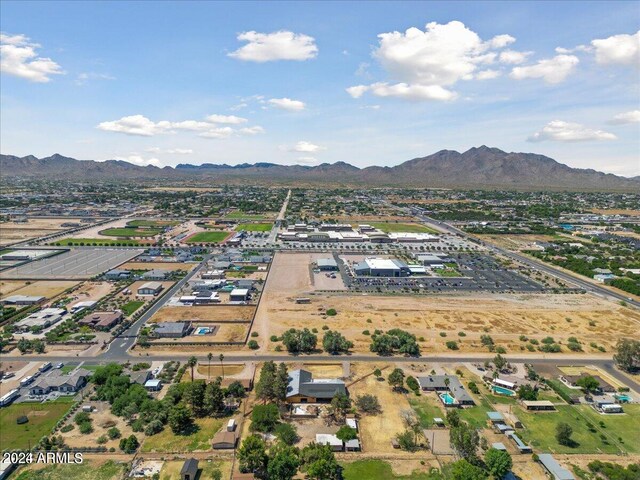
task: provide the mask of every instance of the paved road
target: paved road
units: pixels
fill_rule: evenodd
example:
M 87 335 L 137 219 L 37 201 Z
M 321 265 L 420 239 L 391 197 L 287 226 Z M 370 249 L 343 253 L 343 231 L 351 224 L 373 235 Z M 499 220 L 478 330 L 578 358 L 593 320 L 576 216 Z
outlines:
M 592 294 L 605 298 L 609 298 L 620 301 L 623 301 L 630 305 L 640 309 L 640 303 L 625 295 L 594 284 L 588 281 L 567 273 L 545 263 L 530 258 L 524 255 L 504 249 L 495 245 L 480 241 L 480 244 L 492 251 L 524 264 L 530 267 L 561 279 L 569 283 L 577 286 Z M 417 215 L 422 222 L 435 226 L 452 234 L 458 234 L 470 239 L 470 235 L 462 230 L 424 215 Z
M 267 242 L 271 245 L 273 245 L 277 238 L 277 234 L 285 217 L 286 212 L 291 195 L 291 191 L 289 189 L 280 211 L 272 228 Z
M 126 330 L 112 341 L 106 351 L 97 358 L 109 361 L 119 361 L 127 356 L 127 350 L 132 347 L 140 330 L 145 323 L 150 318 L 193 277 L 206 263 L 211 258 L 211 254 L 207 254 L 203 258 L 199 265 L 174 285 L 146 312 Z

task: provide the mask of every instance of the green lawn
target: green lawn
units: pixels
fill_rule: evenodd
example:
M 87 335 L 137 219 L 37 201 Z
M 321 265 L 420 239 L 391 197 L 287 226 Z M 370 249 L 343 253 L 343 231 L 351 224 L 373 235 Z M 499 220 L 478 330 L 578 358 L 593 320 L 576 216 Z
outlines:
M 239 219 L 257 221 L 265 220 L 269 217 L 264 214 L 250 214 L 239 211 L 235 211 L 225 215 L 225 219 Z
M 477 428 L 484 428 L 487 424 L 487 412 L 494 411 L 494 408 L 482 397 L 480 404 L 472 407 L 463 408 L 458 410 L 461 419 L 467 421 L 471 425 Z
M 128 246 L 135 246 L 139 245 L 139 241 L 135 240 L 100 239 L 90 238 L 69 238 L 50 243 L 53 245 L 60 246 L 111 246 L 115 245 Z
M 11 449 L 27 449 L 34 446 L 43 436 L 50 434 L 52 429 L 58 421 L 69 409 L 74 399 L 68 396 L 54 402 L 40 403 L 18 403 L 0 409 L 0 450 Z M 17 418 L 25 414 L 29 420 L 26 424 L 18 425 L 16 422 Z
M 226 420 L 214 418 L 201 418 L 194 421 L 198 427 L 197 431 L 190 435 L 175 435 L 168 426 L 162 432 L 146 438 L 143 443 L 141 449 L 142 452 L 192 452 L 198 450 L 208 450 L 212 449 L 211 440 L 220 429 Z
M 121 307 L 122 312 L 127 316 L 131 315 L 133 313 L 145 303 L 144 301 L 129 301 Z
M 414 223 L 404 223 L 370 222 L 369 225 L 382 231 L 388 233 L 392 232 L 415 233 L 440 233 L 435 230 L 426 226 L 420 224 Z
M 272 229 L 273 224 L 269 223 L 242 223 L 237 226 L 235 230 L 238 231 L 244 230 L 244 231 L 267 232 Z
M 439 268 L 432 270 L 440 277 L 461 277 L 462 275 L 456 269 L 448 268 Z
M 423 393 L 419 396 L 410 395 L 408 399 L 411 406 L 417 415 L 423 428 L 430 428 L 434 425 L 433 420 L 434 418 L 438 417 L 446 420 L 444 408 L 440 406 L 440 402 L 433 393 L 427 392 L 429 393 Z
M 127 227 L 157 227 L 159 228 L 167 226 L 174 226 L 179 224 L 179 221 L 161 220 L 134 220 L 126 223 Z
M 638 452 L 637 439 L 637 433 L 640 429 L 640 406 L 624 406 L 628 414 L 621 416 L 613 416 L 600 415 L 589 406 L 584 405 L 580 406 L 560 405 L 557 412 L 533 413 L 526 412 L 520 407 L 514 408 L 514 413 L 522 422 L 525 427 L 519 434 L 524 441 L 542 452 L 586 454 L 591 453 L 619 453 L 615 442 L 620 435 L 624 441 L 622 448 L 634 452 Z M 572 439 L 577 443 L 574 447 L 569 447 L 558 444 L 555 437 L 556 425 L 561 422 L 569 424 L 573 429 Z M 609 446 L 600 438 L 601 434 L 610 435 Z M 591 432 L 586 423 L 590 423 L 596 428 L 597 432 Z M 607 428 L 602 429 L 598 426 L 600 421 L 604 421 Z
M 111 228 L 100 231 L 99 234 L 104 236 L 123 237 L 150 237 L 159 234 L 162 230 L 155 228 L 131 228 L 125 227 L 123 228 Z
M 224 240 L 229 236 L 229 232 L 220 232 L 216 231 L 214 232 L 203 232 L 197 233 L 189 238 L 188 237 L 187 243 L 218 243 Z
M 59 464 L 47 465 L 43 468 L 39 468 L 43 464 L 38 464 L 33 468 L 26 470 L 21 470 L 14 480 L 65 480 L 72 478 L 75 480 L 118 480 L 122 478 L 128 467 L 124 464 L 110 460 L 100 465 L 96 465 L 92 460 L 86 460 L 81 464 Z
M 78 365 L 65 365 L 60 369 L 62 374 L 66 374 L 70 372 L 78 367 Z M 99 365 L 89 365 L 83 364 L 81 368 L 85 370 L 87 370 L 93 372 L 98 368 L 99 368 Z
M 402 475 L 400 476 L 394 475 L 391 466 L 388 462 L 381 460 L 374 459 L 370 460 L 360 460 L 349 463 L 344 463 L 343 476 L 344 480 L 439 480 L 445 478 L 439 473 L 425 473 L 415 472 L 407 476 Z

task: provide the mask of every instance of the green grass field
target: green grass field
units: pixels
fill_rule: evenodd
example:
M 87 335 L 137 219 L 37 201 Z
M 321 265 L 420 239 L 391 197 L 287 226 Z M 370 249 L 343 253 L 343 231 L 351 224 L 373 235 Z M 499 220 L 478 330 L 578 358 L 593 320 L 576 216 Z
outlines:
M 224 240 L 229 236 L 229 232 L 219 232 L 200 232 L 190 237 L 187 241 L 187 243 L 218 243 Z
M 380 230 L 387 233 L 394 232 L 422 233 L 440 233 L 435 230 L 420 224 L 414 223 L 404 223 L 370 222 L 369 225 Z
M 562 405 L 557 407 L 558 412 L 540 413 L 536 414 L 527 412 L 520 407 L 514 408 L 514 413 L 522 422 L 525 427 L 521 432 L 521 438 L 534 447 L 544 452 L 585 454 L 592 453 L 619 453 L 616 443 L 619 436 L 624 440 L 620 447 L 630 452 L 638 452 L 640 448 L 637 444 L 637 433 L 640 429 L 640 405 L 624 406 L 627 415 L 600 415 L 589 406 L 584 405 L 578 406 Z M 574 447 L 560 446 L 555 437 L 556 425 L 561 422 L 569 424 L 573 429 L 572 439 L 577 443 Z M 595 427 L 596 432 L 590 432 L 587 422 Z M 605 443 L 600 435 L 609 436 L 605 439 L 610 443 Z M 599 426 L 600 421 L 604 422 L 606 429 Z
M 179 224 L 179 221 L 161 220 L 134 220 L 126 223 L 127 227 L 159 227 L 174 226 Z
M 421 396 L 410 395 L 408 399 L 411 406 L 417 415 L 423 428 L 431 428 L 434 424 L 433 419 L 437 417 L 445 419 L 445 410 L 439 405 L 440 401 L 436 399 L 434 394 L 430 393 L 422 393 Z
M 79 238 L 67 238 L 69 239 L 64 239 L 51 243 L 52 245 L 61 246 L 112 246 L 116 245 L 129 246 L 136 246 L 140 244 L 138 240 L 127 240 L 105 239 Z
M 41 468 L 42 464 L 37 464 L 32 468 L 21 470 L 15 478 L 15 480 L 65 480 L 72 478 L 75 480 L 118 480 L 122 478 L 126 471 L 127 465 L 110 460 L 100 465 L 90 460 L 86 460 L 81 464 L 61 464 L 47 465 Z
M 239 219 L 256 221 L 265 220 L 268 218 L 266 215 L 260 214 L 249 214 L 239 211 L 235 211 L 225 215 L 225 219 Z
M 71 397 L 64 398 L 54 402 L 40 403 L 25 403 L 13 404 L 0 409 L 0 450 L 11 449 L 27 449 L 34 446 L 43 436 L 50 434 L 52 429 L 58 421 L 69 409 L 74 401 Z M 18 417 L 23 415 L 27 416 L 29 420 L 26 424 L 18 425 L 16 421 Z
M 272 228 L 273 224 L 269 223 L 241 223 L 236 227 L 235 231 L 240 231 L 245 230 L 243 231 L 264 232 L 269 232 Z
M 127 316 L 131 315 L 133 313 L 144 304 L 144 301 L 129 301 L 121 307 L 122 312 Z
M 155 228 L 131 228 L 126 227 L 122 228 L 110 228 L 103 230 L 99 231 L 99 234 L 104 236 L 121 237 L 151 237 L 159 234 L 162 230 Z
M 142 452 L 192 452 L 198 450 L 212 450 L 211 440 L 216 432 L 220 430 L 225 420 L 213 418 L 203 418 L 195 420 L 195 424 L 199 427 L 197 431 L 190 435 L 175 435 L 167 426 L 162 432 L 146 438 L 143 443 L 141 449 Z
M 393 474 L 391 466 L 388 462 L 381 460 L 374 459 L 370 460 L 360 460 L 349 463 L 344 463 L 343 476 L 344 480 L 439 480 L 445 478 L 439 473 L 427 473 L 415 472 L 407 476 L 403 475 L 399 476 Z

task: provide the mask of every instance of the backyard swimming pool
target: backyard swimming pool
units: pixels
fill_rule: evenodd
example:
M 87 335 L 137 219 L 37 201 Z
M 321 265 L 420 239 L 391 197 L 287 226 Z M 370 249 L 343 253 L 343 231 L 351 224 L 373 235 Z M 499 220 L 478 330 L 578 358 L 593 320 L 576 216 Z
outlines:
M 453 405 L 455 402 L 455 398 L 448 393 L 440 393 L 439 396 L 442 402 L 446 405 Z
M 623 394 L 617 394 L 613 396 L 619 401 L 623 403 L 627 403 L 631 401 L 631 397 L 629 395 Z
M 212 329 L 209 327 L 199 327 L 194 331 L 194 335 L 206 335 L 212 333 Z
M 508 396 L 514 396 L 516 393 L 512 390 L 503 387 L 497 386 L 493 385 L 495 386 L 491 386 L 494 393 L 503 395 Z

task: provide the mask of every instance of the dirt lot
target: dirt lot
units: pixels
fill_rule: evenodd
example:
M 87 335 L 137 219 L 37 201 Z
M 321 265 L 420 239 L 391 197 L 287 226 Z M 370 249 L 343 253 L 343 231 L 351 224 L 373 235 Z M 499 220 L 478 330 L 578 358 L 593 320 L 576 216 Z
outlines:
M 66 306 L 69 308 L 80 302 L 87 301 L 98 301 L 111 292 L 113 288 L 113 284 L 108 282 L 85 282 L 78 290 L 74 291 L 72 295 L 75 299 Z
M 150 323 L 187 320 L 192 321 L 212 321 L 210 322 L 229 320 L 251 320 L 256 307 L 254 306 L 227 306 L 222 305 L 218 306 L 166 306 L 160 309 L 149 321 Z
M 355 381 L 352 385 L 347 384 L 350 397 L 354 400 L 359 394 L 372 393 L 376 395 L 382 408 L 382 413 L 375 415 L 366 415 L 361 417 L 359 421 L 359 428 L 363 450 L 368 453 L 388 453 L 392 451 L 391 440 L 405 429 L 401 414 L 404 410 L 412 410 L 405 395 L 393 392 L 387 381 L 380 381 L 372 374 L 361 380 L 357 380 L 378 368 L 384 371 L 382 376 L 387 376 L 391 369 L 383 370 L 387 365 L 383 364 L 377 365 L 371 364 L 361 365 L 355 365 L 353 370 Z
M 635 335 L 640 324 L 640 313 L 605 300 L 586 295 L 468 294 L 429 296 L 383 296 L 339 294 L 334 295 L 316 294 L 312 291 L 307 266 L 312 254 L 276 254 L 256 316 L 254 331 L 259 332 L 261 347 L 273 350 L 278 343 L 265 344 L 271 335 L 278 335 L 290 328 L 320 328 L 324 325 L 341 332 L 354 343 L 355 352 L 369 352 L 370 336 L 361 333 L 366 330 L 401 328 L 425 338 L 420 343 L 424 351 L 446 352 L 445 341 L 456 340 L 462 352 L 487 352 L 480 342 L 480 336 L 489 332 L 497 344 L 505 347 L 509 351 L 519 351 L 524 347 L 518 336 L 523 334 L 539 340 L 549 335 L 560 342 L 573 335 L 582 342 L 585 352 L 598 353 L 588 345 L 592 342 L 605 347 L 609 352 L 619 337 Z M 294 299 L 300 296 L 310 296 L 311 304 L 295 304 Z M 337 309 L 338 315 L 327 318 L 324 312 L 329 308 Z M 464 331 L 467 336 L 459 337 L 459 331 Z
M 90 414 L 94 431 L 93 433 L 87 435 L 81 434 L 78 427 L 73 422 L 73 415 L 67 422 L 75 425 L 75 428 L 68 432 L 64 433 L 59 432 L 58 434 L 63 436 L 66 444 L 70 447 L 97 446 L 99 445 L 96 441 L 97 438 L 103 435 L 107 436 L 107 431 L 113 426 L 117 427 L 124 438 L 130 436 L 133 432 L 131 428 L 123 418 L 113 415 L 107 402 L 87 402 L 82 405 L 91 405 L 98 410 Z M 102 445 L 108 448 L 113 447 L 119 452 L 119 439 L 113 439 Z M 143 433 L 135 433 L 139 440 L 142 441 Z
M 126 219 L 122 219 L 107 223 L 83 230 L 72 235 L 65 237 L 66 238 L 82 238 L 99 239 L 103 240 L 108 239 L 114 239 L 117 237 L 111 237 L 98 234 L 100 231 L 111 228 L 124 228 L 127 222 L 132 220 L 128 218 Z
M 9 294 L 14 295 L 41 296 L 45 296 L 48 300 L 58 295 L 67 289 L 76 285 L 80 282 L 72 281 L 50 281 L 46 280 L 33 282 L 26 284 L 29 282 L 4 280 L 0 282 L 0 293 L 3 297 Z
M 60 231 L 64 230 L 61 224 L 69 222 L 78 222 L 78 220 L 65 218 L 66 219 L 36 219 L 30 218 L 27 223 L 4 222 L 0 222 L 0 245 L 5 245 L 12 244 L 17 242 L 35 238 Z
M 552 242 L 557 241 L 557 237 L 550 235 L 487 235 L 481 234 L 483 235 L 475 235 L 476 237 L 494 244 L 500 247 L 516 251 L 525 250 L 535 250 L 539 249 L 533 244 L 536 242 Z M 580 240 L 574 239 L 570 240 L 577 242 Z
M 119 266 L 118 269 L 139 270 L 152 270 L 157 269 L 173 271 L 181 270 L 186 271 L 190 271 L 198 264 L 194 263 L 190 264 L 177 262 L 128 262 Z

